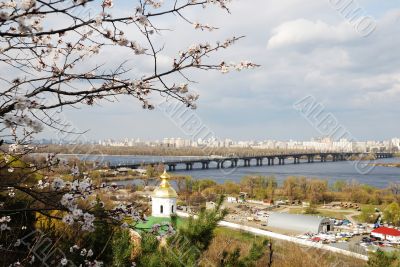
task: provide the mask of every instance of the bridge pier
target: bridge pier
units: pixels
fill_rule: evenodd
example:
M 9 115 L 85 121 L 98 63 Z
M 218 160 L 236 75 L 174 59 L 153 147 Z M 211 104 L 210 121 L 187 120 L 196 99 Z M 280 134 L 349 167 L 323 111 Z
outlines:
M 221 168 L 221 164 L 222 162 L 221 161 L 217 161 L 217 169 L 220 169 Z
M 176 166 L 177 165 L 172 164 L 168 165 L 169 172 L 170 171 L 175 171 L 176 170 Z
M 272 158 L 269 158 L 270 162 L 271 160 L 271 165 L 274 165 L 274 160 L 276 159 Z
M 202 162 L 202 169 L 209 169 L 209 162 Z
M 244 159 L 244 167 L 250 167 L 250 159 Z
M 192 170 L 193 168 L 193 163 L 186 163 L 186 170 Z

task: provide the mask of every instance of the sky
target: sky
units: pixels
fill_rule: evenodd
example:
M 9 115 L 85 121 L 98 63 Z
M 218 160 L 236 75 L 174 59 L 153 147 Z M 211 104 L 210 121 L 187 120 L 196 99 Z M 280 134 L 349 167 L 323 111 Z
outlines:
M 201 32 L 174 16 L 157 20 L 157 25 L 174 30 L 165 32 L 156 39 L 159 46 L 165 46 L 160 63 L 169 66 L 178 51 L 198 41 L 224 40 L 229 37 L 245 35 L 243 39 L 227 50 L 219 54 L 215 59 L 237 62 L 247 60 L 260 64 L 260 68 L 229 73 L 193 71 L 185 73 L 197 82 L 191 86 L 200 96 L 194 114 L 219 138 L 230 138 L 236 140 L 264 140 L 268 139 L 285 140 L 306 140 L 321 135 L 319 129 L 294 107 L 295 102 L 310 96 L 322 107 L 325 114 L 332 114 L 339 125 L 345 128 L 358 140 L 383 140 L 400 135 L 400 125 L 397 120 L 400 109 L 400 9 L 398 0 L 306 0 L 233 0 L 230 5 L 231 15 L 217 8 L 189 10 L 184 14 L 194 20 L 220 28 L 211 32 Z M 151 111 L 142 109 L 139 102 L 127 97 L 119 97 L 118 101 L 98 103 L 95 107 L 83 107 L 65 110 L 64 116 L 75 128 L 85 132 L 84 136 L 86 140 L 133 138 L 153 140 L 171 137 L 193 138 L 179 124 L 159 109 Z M 122 61 L 127 55 L 116 49 L 103 52 L 102 56 L 105 63 Z M 114 0 L 114 11 L 133 10 L 135 1 Z M 144 60 L 135 60 L 132 64 L 139 70 L 149 68 L 151 63 Z M 360 15 L 352 21 L 344 13 L 358 10 Z M 46 130 L 40 137 L 55 137 L 51 130 Z M 341 3 L 350 3 L 346 12 L 340 10 Z

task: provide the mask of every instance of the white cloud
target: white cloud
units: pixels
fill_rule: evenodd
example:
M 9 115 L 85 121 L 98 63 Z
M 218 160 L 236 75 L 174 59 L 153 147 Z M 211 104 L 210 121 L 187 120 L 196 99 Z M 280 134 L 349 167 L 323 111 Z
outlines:
M 289 46 L 296 46 L 306 44 L 314 45 L 318 42 L 341 42 L 349 40 L 356 37 L 352 29 L 345 23 L 341 23 L 333 26 L 319 20 L 315 21 L 311 21 L 306 19 L 298 19 L 290 21 L 284 23 L 274 29 L 272 37 L 268 41 L 267 47 L 271 49 Z

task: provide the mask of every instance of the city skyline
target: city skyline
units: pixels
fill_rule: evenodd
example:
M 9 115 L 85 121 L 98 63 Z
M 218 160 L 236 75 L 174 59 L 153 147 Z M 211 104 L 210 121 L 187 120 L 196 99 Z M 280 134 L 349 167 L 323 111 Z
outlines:
M 337 140 L 327 137 L 312 138 L 311 140 L 290 140 L 286 141 L 282 140 L 243 140 L 239 141 L 230 139 L 218 139 L 214 138 L 191 140 L 192 139 L 176 138 L 164 138 L 161 140 L 142 140 L 138 138 L 125 138 L 120 140 L 108 139 L 93 141 L 88 141 L 85 143 L 74 140 L 72 142 L 67 140 L 37 140 L 42 144 L 58 144 L 62 145 L 69 144 L 87 144 L 104 146 L 123 147 L 156 147 L 179 148 L 200 148 L 204 147 L 225 148 L 241 148 L 289 150 L 331 151 L 354 152 L 369 152 L 392 151 L 400 151 L 400 138 L 392 138 L 389 140 L 378 141 L 374 140 L 363 141 L 349 140 L 344 138 Z

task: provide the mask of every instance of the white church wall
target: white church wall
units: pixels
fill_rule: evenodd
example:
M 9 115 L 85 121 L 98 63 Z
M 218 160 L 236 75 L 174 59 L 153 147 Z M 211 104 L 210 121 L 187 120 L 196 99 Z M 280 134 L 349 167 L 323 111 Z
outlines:
M 164 198 L 152 197 L 152 216 L 157 217 L 170 217 L 171 215 L 176 213 L 176 198 Z

